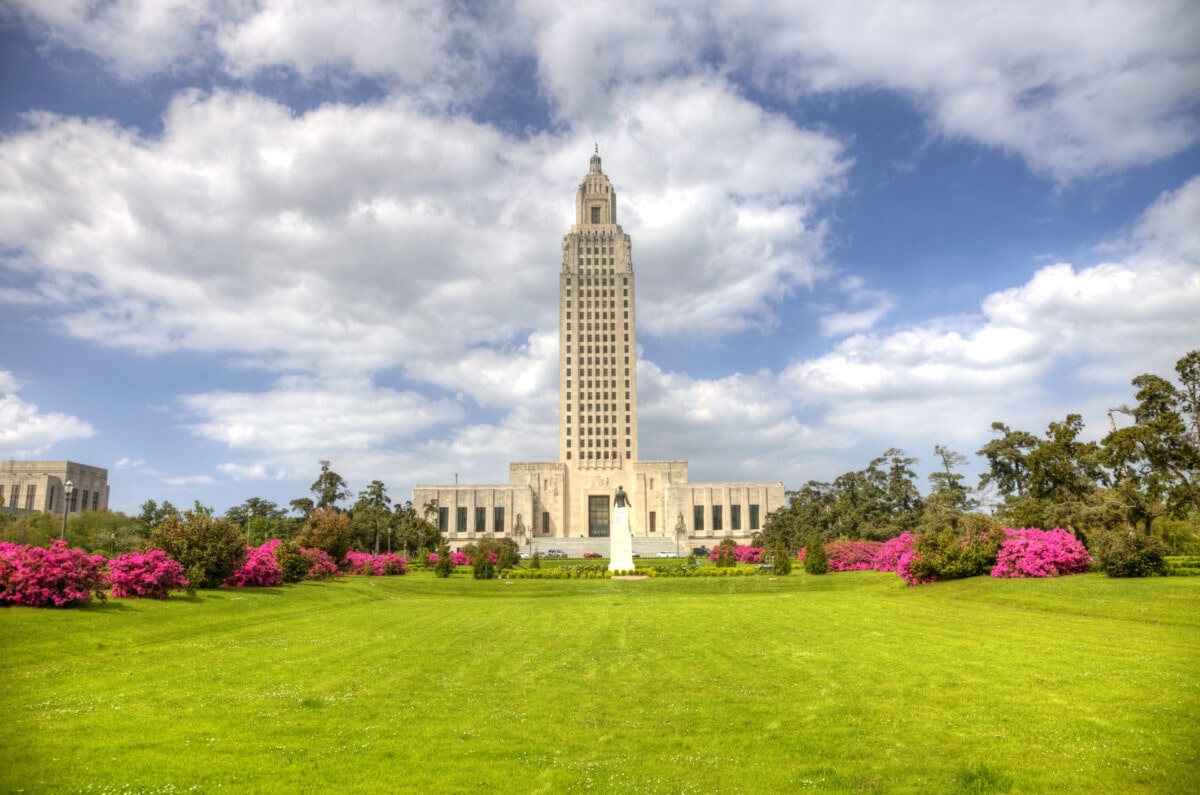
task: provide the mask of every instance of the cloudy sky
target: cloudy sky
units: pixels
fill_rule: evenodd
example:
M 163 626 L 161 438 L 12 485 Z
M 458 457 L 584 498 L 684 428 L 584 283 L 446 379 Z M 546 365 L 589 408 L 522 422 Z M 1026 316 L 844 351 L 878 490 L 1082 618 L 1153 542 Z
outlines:
M 1200 345 L 1200 4 L 1188 0 L 994 3 L 713 0 L 709 3 L 371 0 L 324 4 L 273 0 L 0 0 L 0 458 L 68 459 L 109 468 L 113 508 L 133 512 L 146 498 L 227 508 L 254 495 L 282 503 L 305 495 L 324 458 L 357 489 L 379 478 L 402 500 L 416 483 L 505 482 L 508 461 L 556 457 L 557 289 L 561 238 L 572 222 L 574 192 L 597 143 L 633 244 L 638 300 L 642 456 L 689 459 L 693 480 L 780 479 L 790 488 L 857 468 L 893 445 L 931 465 L 935 443 L 971 454 L 987 441 L 992 420 L 1040 433 L 1049 422 L 1078 411 L 1097 438 L 1106 428 L 1105 408 L 1131 401 L 1130 378 L 1147 371 L 1170 376 L 1175 359 Z

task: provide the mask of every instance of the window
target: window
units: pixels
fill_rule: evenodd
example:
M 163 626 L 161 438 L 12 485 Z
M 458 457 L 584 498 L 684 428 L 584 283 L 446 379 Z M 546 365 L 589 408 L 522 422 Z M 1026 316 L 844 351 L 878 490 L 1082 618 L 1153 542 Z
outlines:
M 92 511 L 98 510 L 98 497 L 99 493 L 98 490 L 93 491 L 92 500 Z
M 749 507 L 749 530 L 754 531 L 759 529 L 759 505 L 755 504 L 751 504 Z
M 693 531 L 697 533 L 704 531 L 704 509 L 702 505 L 695 505 L 693 512 Z
M 486 507 L 481 507 L 477 506 L 475 509 L 475 533 L 480 534 L 486 533 Z
M 56 495 L 56 486 L 50 485 L 48 489 L 47 504 L 46 510 L 50 511 L 54 511 L 54 503 Z M 0 491 L 0 499 L 4 498 L 3 497 L 2 491 Z
M 600 208 L 597 206 L 593 206 L 591 209 L 591 223 L 600 223 Z
M 550 516 L 549 512 L 543 512 L 542 517 L 542 535 L 550 535 Z
M 86 511 L 88 508 L 89 491 L 85 488 L 82 492 L 82 496 L 81 500 L 82 510 Z
M 448 521 L 448 507 L 438 507 L 438 529 L 440 533 L 445 534 L 449 532 Z
M 493 531 L 497 533 L 503 533 L 505 530 L 505 508 L 502 506 L 495 506 L 493 514 Z
M 714 505 L 712 508 L 712 528 L 714 532 L 719 532 L 723 530 L 723 506 L 719 505 Z
M 463 506 L 457 508 L 456 515 L 456 523 L 455 532 L 464 534 L 468 532 L 468 514 L 467 507 Z
M 36 485 L 31 484 L 27 486 L 25 508 L 28 510 L 32 510 L 34 506 L 34 502 L 36 497 L 36 492 L 37 488 Z
M 656 533 L 656 512 L 652 511 L 649 514 L 649 533 L 652 534 Z
M 19 503 L 19 486 L 13 483 L 10 490 L 10 497 L 8 505 L 11 507 L 16 508 Z
M 735 504 L 730 506 L 730 520 L 731 530 L 736 531 L 741 530 L 741 516 L 740 505 Z

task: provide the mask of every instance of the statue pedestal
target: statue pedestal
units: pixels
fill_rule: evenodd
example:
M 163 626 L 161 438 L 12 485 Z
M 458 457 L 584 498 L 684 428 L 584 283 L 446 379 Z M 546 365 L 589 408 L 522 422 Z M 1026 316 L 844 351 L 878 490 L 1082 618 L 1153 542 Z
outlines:
M 634 567 L 632 556 L 632 537 L 628 510 L 627 506 L 615 509 L 614 521 L 610 531 L 610 562 L 608 567 L 609 571 L 632 571 Z

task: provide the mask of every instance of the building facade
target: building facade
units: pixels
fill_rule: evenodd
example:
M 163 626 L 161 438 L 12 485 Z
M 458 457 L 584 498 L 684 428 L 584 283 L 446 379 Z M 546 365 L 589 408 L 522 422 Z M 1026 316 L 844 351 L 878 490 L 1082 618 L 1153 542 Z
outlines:
M 576 191 L 575 222 L 563 238 L 559 288 L 559 454 L 557 462 L 512 462 L 507 485 L 417 485 L 412 496 L 414 506 L 437 505 L 436 517 L 430 517 L 452 541 L 508 536 L 520 540 L 603 538 L 609 534 L 613 498 L 618 486 L 624 486 L 632 504 L 631 521 L 634 538 L 691 539 L 745 538 L 760 529 L 767 514 L 786 505 L 782 482 L 690 483 L 686 461 L 643 461 L 639 458 L 635 280 L 631 240 L 617 222 L 617 195 L 596 154 Z
M 0 506 L 16 512 L 46 512 L 62 514 L 64 509 L 71 513 L 93 510 L 108 510 L 109 488 L 107 482 L 107 470 L 68 461 L 7 461 L 0 462 Z M 65 485 L 69 480 L 74 487 L 67 498 Z

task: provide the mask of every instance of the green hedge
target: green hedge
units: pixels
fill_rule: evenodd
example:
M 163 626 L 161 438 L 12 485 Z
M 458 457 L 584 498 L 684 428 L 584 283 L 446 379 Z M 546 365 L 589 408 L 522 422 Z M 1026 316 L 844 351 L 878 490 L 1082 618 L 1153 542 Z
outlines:
M 1168 576 L 1200 576 L 1200 556 L 1169 556 L 1165 558 L 1166 566 L 1166 572 Z

